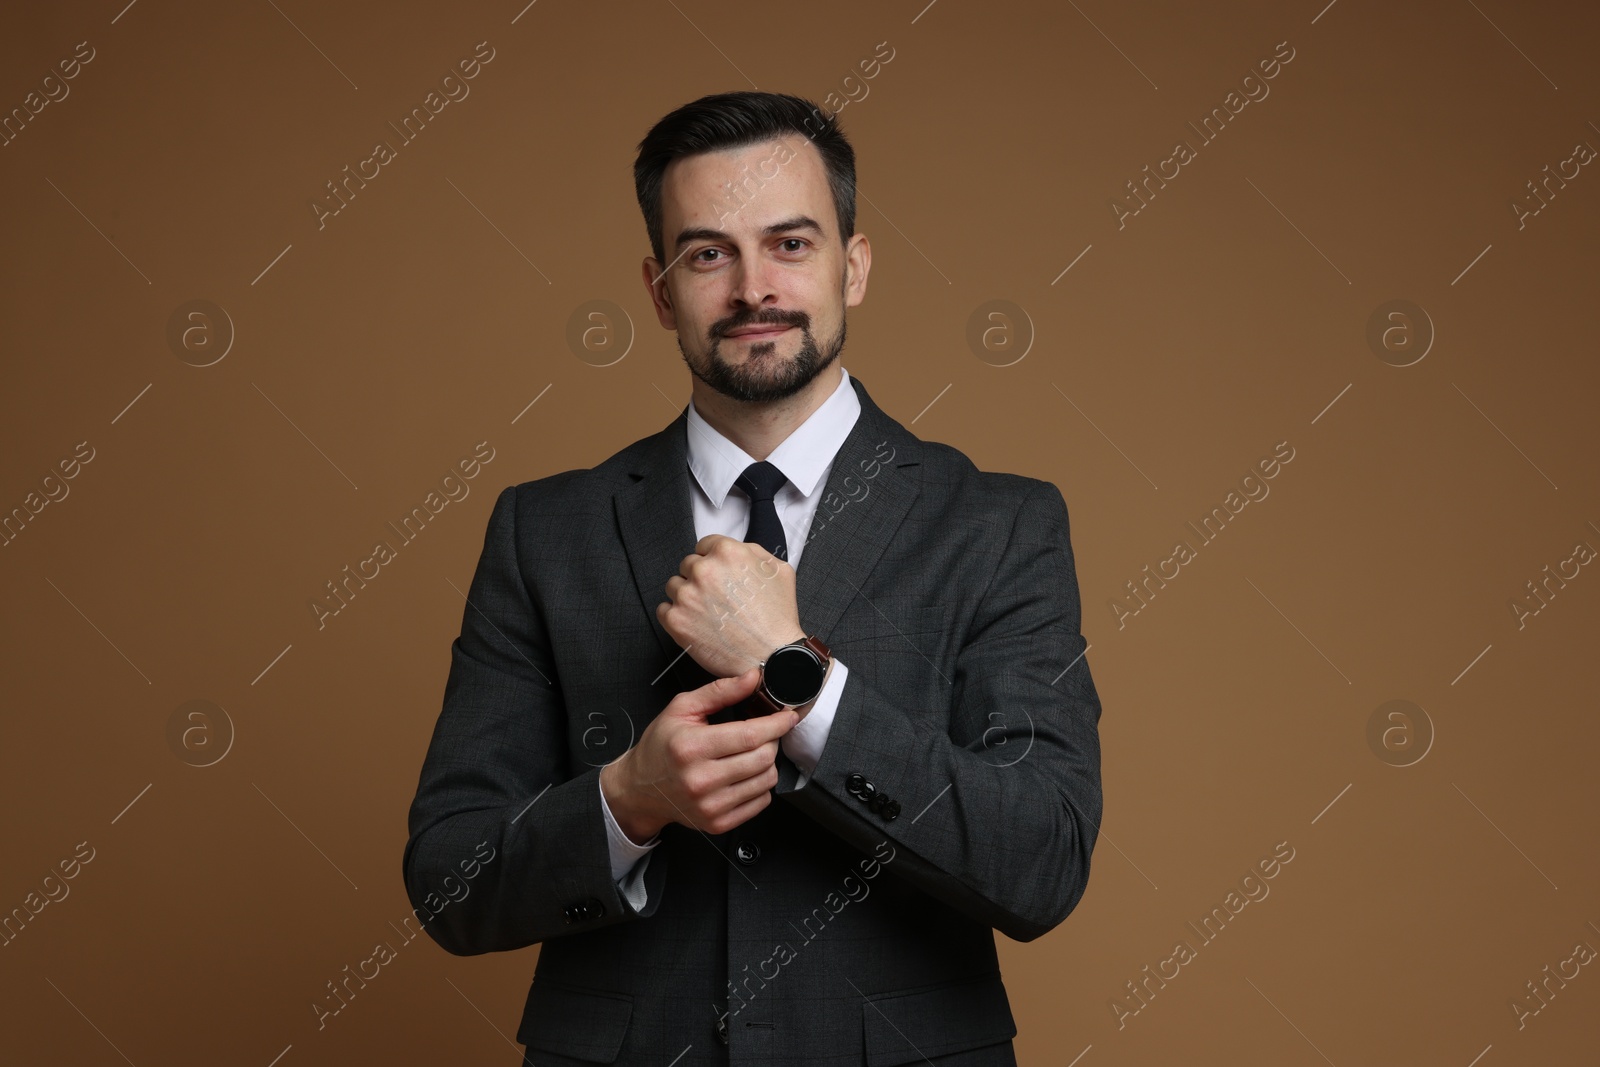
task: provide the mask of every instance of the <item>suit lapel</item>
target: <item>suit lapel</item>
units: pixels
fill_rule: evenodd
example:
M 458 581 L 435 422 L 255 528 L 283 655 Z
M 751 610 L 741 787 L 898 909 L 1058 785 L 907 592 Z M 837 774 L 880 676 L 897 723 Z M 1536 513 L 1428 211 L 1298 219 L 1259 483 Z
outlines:
M 834 460 L 797 571 L 797 598 L 802 628 L 826 642 L 829 634 L 868 578 L 918 494 L 921 443 L 873 402 L 858 379 L 851 377 L 863 410 Z
M 796 574 L 797 600 L 802 628 L 824 640 L 862 587 L 920 491 L 915 469 L 920 463 L 921 443 L 873 402 L 858 378 L 850 378 L 862 409 L 833 462 Z M 687 458 L 687 407 L 669 426 L 645 441 L 630 475 L 636 481 L 616 491 L 614 502 L 619 531 L 643 610 L 664 652 L 672 659 L 679 690 L 707 684 L 713 677 L 680 648 L 656 617 L 656 607 L 665 600 L 665 584 L 696 544 Z
M 657 618 L 656 607 L 665 600 L 665 582 L 678 571 L 682 558 L 691 552 L 696 541 L 690 495 L 691 490 L 687 459 L 687 406 L 669 426 L 647 440 L 630 475 L 636 481 L 616 491 L 614 502 L 620 538 L 629 560 L 636 589 L 650 626 L 668 658 L 679 657 L 681 649 Z M 684 655 L 676 666 L 693 661 Z

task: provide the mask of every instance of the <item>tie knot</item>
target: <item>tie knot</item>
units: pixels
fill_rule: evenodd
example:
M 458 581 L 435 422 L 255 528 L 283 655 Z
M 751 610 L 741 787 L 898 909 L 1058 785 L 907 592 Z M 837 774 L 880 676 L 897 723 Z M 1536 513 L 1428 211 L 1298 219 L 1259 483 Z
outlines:
M 735 481 L 735 485 L 743 491 L 753 501 L 771 501 L 787 480 L 780 470 L 768 461 L 760 461 L 750 465 Z

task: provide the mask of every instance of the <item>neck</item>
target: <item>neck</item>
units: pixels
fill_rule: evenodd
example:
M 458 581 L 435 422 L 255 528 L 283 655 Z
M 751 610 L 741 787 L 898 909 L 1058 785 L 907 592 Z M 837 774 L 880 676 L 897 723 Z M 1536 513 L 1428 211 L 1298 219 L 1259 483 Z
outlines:
M 692 384 L 692 402 L 698 414 L 713 428 L 757 461 L 763 460 L 830 397 L 843 379 L 843 369 L 836 360 L 801 391 L 786 399 L 764 403 L 741 401 L 718 393 L 696 377 Z

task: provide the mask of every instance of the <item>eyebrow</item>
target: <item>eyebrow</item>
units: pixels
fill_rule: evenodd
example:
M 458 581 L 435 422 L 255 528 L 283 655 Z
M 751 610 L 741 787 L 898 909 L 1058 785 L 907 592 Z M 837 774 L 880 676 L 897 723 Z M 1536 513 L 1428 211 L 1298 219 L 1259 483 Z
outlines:
M 762 230 L 762 236 L 772 236 L 780 233 L 797 230 L 810 230 L 819 236 L 825 236 L 821 226 L 809 216 L 798 215 L 769 225 Z M 677 237 L 673 247 L 678 248 L 691 241 L 702 240 L 723 241 L 729 238 L 728 234 L 719 230 L 701 227 L 682 230 Z

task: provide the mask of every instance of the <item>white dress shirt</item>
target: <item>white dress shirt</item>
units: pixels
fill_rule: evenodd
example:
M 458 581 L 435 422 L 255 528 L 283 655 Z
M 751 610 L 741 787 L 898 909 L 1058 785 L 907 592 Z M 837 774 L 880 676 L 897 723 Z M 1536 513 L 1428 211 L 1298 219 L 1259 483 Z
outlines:
M 776 512 L 784 530 L 789 563 L 797 569 L 835 457 L 860 414 L 860 402 L 841 364 L 839 383 L 832 395 L 765 458 L 782 472 L 787 480 L 774 497 Z M 750 502 L 743 492 L 731 493 L 735 481 L 755 460 L 707 423 L 691 403 L 687 412 L 688 466 L 693 477 L 691 493 L 696 539 L 717 533 L 743 540 L 750 518 Z M 824 686 L 807 713 L 779 742 L 783 752 L 801 771 L 796 788 L 803 786 L 819 762 L 848 672 L 836 657 Z M 601 792 L 601 804 L 606 823 L 612 872 L 621 893 L 635 909 L 643 909 L 647 896 L 643 877 L 651 852 L 659 843 L 659 836 L 644 845 L 636 845 L 622 832 Z

